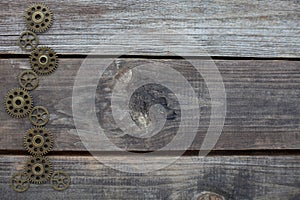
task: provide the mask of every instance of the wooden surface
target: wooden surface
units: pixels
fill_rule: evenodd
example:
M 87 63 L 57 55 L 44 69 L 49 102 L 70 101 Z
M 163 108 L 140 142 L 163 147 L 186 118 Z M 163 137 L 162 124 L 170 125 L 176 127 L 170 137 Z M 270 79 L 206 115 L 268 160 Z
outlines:
M 214 150 L 281 149 L 297 149 L 300 145 L 299 137 L 300 107 L 300 76 L 299 72 L 300 62 L 296 61 L 253 61 L 249 60 L 235 61 L 219 60 L 215 62 L 218 67 L 223 78 L 227 95 L 227 114 L 222 134 Z M 54 151 L 86 151 L 76 131 L 73 120 L 72 107 L 72 94 L 75 77 L 83 59 L 61 59 L 59 68 L 50 76 L 42 77 L 39 87 L 31 93 L 35 100 L 34 104 L 46 106 L 50 112 L 50 121 L 47 126 L 54 135 L 55 139 Z M 190 150 L 199 150 L 209 124 L 210 107 L 208 94 L 204 94 L 205 88 L 199 87 L 204 80 L 196 76 L 190 64 L 185 60 L 163 59 L 156 60 L 144 59 L 118 59 L 119 67 L 124 69 L 148 63 L 154 64 L 162 63 L 168 66 L 173 66 L 178 71 L 182 73 L 195 88 L 196 92 L 201 93 L 204 102 L 202 107 L 200 127 Z M 157 150 L 172 140 L 181 120 L 176 117 L 166 124 L 160 134 L 156 137 L 145 140 L 135 140 L 131 137 L 127 138 L 121 137 L 109 137 L 115 144 L 123 149 L 141 151 Z M 20 120 L 9 117 L 1 106 L 0 121 L 0 131 L 4 133 L 0 135 L 0 150 L 21 150 L 23 142 L 22 136 L 26 130 L 31 127 L 28 118 Z M 113 72 L 115 68 L 113 63 L 107 72 L 112 76 L 106 76 L 102 83 L 100 81 L 96 103 L 99 108 L 98 113 L 102 113 L 98 118 L 100 124 L 107 130 L 111 130 L 117 127 L 110 110 L 111 90 L 115 87 L 113 83 L 118 74 Z M 29 62 L 25 59 L 1 59 L 0 64 L 1 68 L 0 81 L 2 86 L 0 96 L 1 100 L 9 89 L 17 86 L 16 76 L 22 69 L 29 68 Z M 170 96 L 166 96 L 167 104 L 175 100 Z M 152 99 L 157 99 L 161 96 L 153 96 Z M 177 113 L 180 108 L 173 107 Z M 133 111 L 140 108 L 134 106 Z M 146 108 L 141 108 L 140 113 Z
M 48 32 L 39 36 L 42 45 L 51 45 L 57 52 L 67 54 L 87 54 L 93 48 L 99 45 L 105 55 L 119 55 L 123 48 L 139 46 L 139 50 L 133 54 L 150 55 L 169 55 L 168 47 L 172 46 L 178 49 L 178 52 L 188 55 L 200 56 L 197 49 L 200 45 L 210 56 L 275 57 L 299 57 L 300 31 L 300 22 L 299 18 L 300 4 L 298 0 L 283 1 L 279 0 L 265 1 L 257 1 L 237 0 L 229 2 L 225 0 L 210 1 L 164 0 L 138 1 L 134 0 L 112 1 L 97 1 L 93 0 L 85 1 L 67 1 L 57 0 L 53 1 L 45 1 L 53 11 L 55 18 L 54 24 Z M 20 33 L 26 29 L 23 19 L 23 11 L 32 2 L 28 0 L 22 1 L 9 0 L 0 2 L 0 48 L 3 53 L 23 53 L 17 45 L 17 40 Z M 180 43 L 186 34 L 193 38 L 188 42 Z M 165 38 L 163 44 L 160 38 Z
M 180 199 L 196 199 L 197 195 L 204 191 L 210 191 L 222 195 L 228 200 L 298 200 L 300 196 L 300 139 L 300 25 L 300 0 L 249 1 L 243 0 L 226 1 L 222 0 L 209 1 L 145 0 L 104 1 L 86 0 L 78 1 L 46 0 L 45 3 L 52 9 L 55 19 L 53 26 L 46 32 L 38 35 L 41 45 L 48 45 L 59 53 L 60 61 L 59 68 L 51 76 L 41 77 L 40 86 L 32 92 L 35 105 L 45 105 L 50 110 L 50 123 L 45 127 L 50 129 L 55 139 L 55 144 L 50 156 L 55 170 L 63 170 L 71 174 L 72 184 L 68 190 L 61 192 L 55 192 L 48 183 L 44 185 L 31 185 L 29 191 L 21 194 L 14 192 L 8 184 L 12 174 L 21 170 L 28 156 L 23 147 L 23 133 L 31 127 L 28 118 L 17 120 L 8 116 L 3 106 L 0 107 L 0 199 Z M 120 78 L 121 71 L 147 63 L 169 66 L 183 74 L 201 98 L 201 119 L 198 133 L 188 151 L 173 164 L 160 170 L 145 174 L 138 174 L 121 172 L 106 166 L 104 162 L 113 163 L 122 166 L 130 163 L 129 158 L 118 152 L 99 152 L 103 162 L 99 162 L 89 154 L 77 134 L 72 113 L 72 89 L 77 72 L 85 56 L 91 53 L 101 57 L 100 64 L 109 58 L 125 54 L 130 56 L 116 59 L 109 67 L 105 77 L 99 81 L 96 99 L 98 121 L 106 130 L 115 130 L 116 126 L 112 118 L 110 103 L 110 93 L 114 86 L 114 80 Z M 8 1 L 0 1 L 0 99 L 3 99 L 8 90 L 18 86 L 16 76 L 24 69 L 29 69 L 29 52 L 21 51 L 17 44 L 20 33 L 26 30 L 22 12 L 30 5 L 31 1 Z M 222 134 L 210 155 L 204 158 L 196 156 L 208 126 L 210 110 L 210 97 L 203 79 L 188 62 L 173 55 L 195 57 L 212 55 L 224 81 L 227 98 L 227 113 Z M 138 99 L 151 99 L 166 106 L 171 115 L 163 129 L 156 137 L 144 140 L 129 138 L 108 137 L 120 148 L 141 153 L 157 149 L 169 143 L 177 132 L 180 110 L 176 103 L 176 99 L 166 87 L 161 90 L 162 98 L 152 91 L 156 87 L 149 86 L 135 94 Z M 173 159 L 174 152 L 166 152 L 165 156 L 155 156 L 147 166 L 155 166 Z M 130 108 L 135 112 L 145 112 L 149 102 L 133 101 Z M 92 52 L 95 47 L 99 52 Z
M 219 194 L 230 200 L 253 199 L 266 200 L 264 199 L 281 200 L 297 200 L 300 196 L 299 190 L 300 186 L 299 156 L 281 156 L 275 157 L 261 156 L 241 157 L 237 156 L 221 157 L 209 157 L 205 158 L 185 156 L 181 158 L 170 166 L 158 171 L 146 174 L 132 174 L 120 172 L 109 168 L 101 163 L 95 161 L 92 157 L 70 156 L 68 158 L 59 156 L 50 157 L 56 169 L 63 169 L 71 174 L 72 180 L 72 184 L 69 189 L 63 192 L 57 192 L 53 190 L 49 184 L 41 185 L 31 185 L 30 191 L 25 193 L 19 194 L 14 193 L 8 185 L 11 174 L 18 170 L 22 169 L 27 157 L 19 156 L 2 156 L 0 159 L 0 195 L 1 199 L 168 199 L 172 200 L 183 199 L 191 199 L 203 191 L 211 191 Z M 115 163 L 124 163 L 124 158 L 116 156 L 112 160 L 110 156 L 103 156 L 103 160 L 108 160 Z M 171 158 L 165 157 L 154 157 L 152 162 L 148 164 L 154 166 Z

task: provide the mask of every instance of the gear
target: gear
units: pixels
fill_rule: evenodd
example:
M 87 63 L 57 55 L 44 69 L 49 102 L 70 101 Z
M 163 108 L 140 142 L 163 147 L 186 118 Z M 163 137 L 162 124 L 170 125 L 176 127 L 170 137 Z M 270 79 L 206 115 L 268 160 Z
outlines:
M 29 115 L 29 118 L 32 124 L 36 126 L 43 126 L 47 124 L 49 120 L 49 113 L 47 109 L 45 107 L 41 106 L 35 106 L 31 111 Z
M 31 96 L 28 92 L 23 89 L 19 88 L 15 88 L 10 90 L 4 100 L 5 104 L 6 111 L 13 117 L 21 118 L 27 116 L 30 112 L 32 110 L 33 104 L 33 100 Z
M 45 32 L 52 24 L 53 19 L 53 15 L 51 11 L 46 5 L 39 3 L 34 3 L 26 9 L 24 17 L 25 17 L 25 22 L 28 28 L 34 32 Z
M 49 180 L 53 172 L 52 165 L 50 161 L 45 157 L 41 156 L 37 156 L 39 157 L 30 157 L 26 164 L 24 168 L 25 169 L 25 173 L 28 177 L 29 181 L 35 184 L 39 184 L 44 183 Z
M 21 72 L 18 77 L 19 83 L 22 88 L 29 91 L 35 89 L 39 84 L 39 78 L 37 74 L 34 71 L 30 70 L 26 70 L 22 72 Z
M 19 173 L 15 173 L 11 178 L 11 185 L 12 189 L 16 191 L 17 192 L 24 192 L 29 189 L 30 185 L 28 177 L 23 173 L 21 172 L 17 172 Z
M 27 149 L 29 153 L 35 156 L 47 154 L 51 149 L 53 145 L 53 137 L 51 133 L 46 129 L 40 127 L 36 127 L 27 131 L 27 132 L 24 137 L 24 145 L 26 149 Z
M 22 33 L 21 34 L 19 37 L 19 42 L 18 40 L 19 46 L 20 46 L 22 50 L 27 51 L 31 51 L 37 47 L 38 43 L 38 38 L 36 34 L 30 31 L 26 31 Z
M 61 191 L 67 189 L 69 187 L 71 180 L 70 176 L 66 173 L 62 171 L 57 171 L 53 173 L 51 177 L 50 182 L 52 186 L 55 190 Z
M 46 75 L 51 73 L 57 68 L 58 64 L 58 59 L 55 51 L 52 49 L 48 47 L 38 47 L 40 48 L 36 48 L 31 54 L 30 57 L 30 61 L 32 69 L 38 74 L 41 75 Z

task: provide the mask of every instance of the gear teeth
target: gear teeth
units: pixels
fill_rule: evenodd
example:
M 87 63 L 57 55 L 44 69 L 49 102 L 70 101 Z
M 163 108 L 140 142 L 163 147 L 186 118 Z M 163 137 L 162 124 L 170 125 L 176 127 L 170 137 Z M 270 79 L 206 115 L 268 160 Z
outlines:
M 33 99 L 29 92 L 25 90 L 22 88 L 13 88 L 8 92 L 4 99 L 4 104 L 6 112 L 12 117 L 17 118 L 22 118 L 28 115 L 31 111 L 33 107 Z M 24 105 L 20 106 L 16 105 L 13 101 L 13 100 L 15 97 L 19 97 L 23 102 Z M 23 95 L 19 95 L 22 91 Z M 27 96 L 27 97 L 25 100 L 25 96 Z M 30 101 L 29 102 L 29 103 L 26 102 Z M 19 111 L 22 110 L 22 112 Z
M 25 148 L 31 155 L 36 156 L 41 156 L 46 154 L 52 149 L 53 145 L 53 136 L 51 132 L 44 128 L 40 127 L 35 127 L 30 129 L 29 129 L 24 136 L 24 146 Z M 33 139 L 34 136 L 38 135 L 42 137 L 44 141 L 44 143 L 39 147 L 34 145 Z M 41 149 L 38 151 L 39 148 L 42 148 L 42 151 Z M 46 148 L 45 146 L 46 144 Z M 36 147 L 36 151 L 35 149 Z M 30 147 L 31 146 L 33 147 Z
M 52 163 L 48 160 L 48 158 L 43 156 L 39 156 L 35 157 L 31 156 L 24 167 L 25 173 L 27 176 L 30 182 L 36 184 L 41 184 L 47 182 L 49 179 L 50 181 L 51 176 L 53 173 Z M 42 170 L 42 172 L 38 171 L 35 165 L 39 165 L 40 170 Z
M 46 31 L 52 26 L 53 22 L 53 14 L 50 8 L 46 5 L 42 3 L 33 3 L 25 10 L 24 19 L 28 29 L 34 32 L 41 33 Z M 36 22 L 32 17 L 38 7 L 40 7 L 39 11 L 40 10 L 44 10 L 42 9 L 46 10 L 42 12 L 42 14 L 46 14 L 42 17 L 46 18 L 43 20 L 36 19 Z M 48 16 L 46 16 L 47 13 Z M 47 22 L 46 20 L 47 18 Z M 33 9 L 35 10 L 32 10 Z
M 55 51 L 51 48 L 46 46 L 42 46 L 42 47 L 37 48 L 31 53 L 30 57 L 30 61 L 31 67 L 33 71 L 40 75 L 48 75 L 52 73 L 57 69 L 58 65 L 58 57 Z M 48 63 L 44 64 L 40 62 L 42 61 L 39 60 L 41 56 L 46 56 L 48 60 L 52 59 L 50 60 L 52 61 L 45 61 Z M 50 55 L 53 54 L 53 55 L 50 59 Z

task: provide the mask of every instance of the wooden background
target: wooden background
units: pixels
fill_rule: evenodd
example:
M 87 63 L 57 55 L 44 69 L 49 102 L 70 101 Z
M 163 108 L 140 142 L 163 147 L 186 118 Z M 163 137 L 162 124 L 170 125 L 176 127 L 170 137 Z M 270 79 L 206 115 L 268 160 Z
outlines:
M 32 185 L 28 192 L 18 194 L 9 187 L 9 181 L 12 174 L 21 169 L 28 155 L 23 146 L 23 135 L 31 126 L 27 118 L 19 120 L 10 118 L 0 106 L 0 199 L 192 199 L 203 191 L 210 191 L 222 195 L 227 199 L 249 200 L 256 199 L 266 199 L 295 200 L 300 199 L 300 162 L 299 157 L 300 133 L 300 0 L 249 1 L 239 0 L 230 1 L 218 0 L 213 1 L 157 0 L 92 1 L 56 1 L 44 1 L 52 9 L 55 19 L 53 26 L 45 33 L 38 35 L 41 45 L 48 45 L 58 52 L 60 60 L 59 68 L 49 76 L 41 78 L 40 86 L 31 93 L 36 104 L 46 105 L 50 112 L 50 121 L 47 127 L 54 133 L 55 145 L 49 156 L 55 169 L 63 169 L 71 175 L 72 183 L 68 190 L 61 192 L 54 191 L 49 184 L 41 185 Z M 212 57 L 222 76 L 227 94 L 227 114 L 222 134 L 213 150 L 207 157 L 203 158 L 197 156 L 202 140 L 202 134 L 207 128 L 204 120 L 193 143 L 185 154 L 173 164 L 161 170 L 145 174 L 133 174 L 116 171 L 96 161 L 86 150 L 76 132 L 72 114 L 72 90 L 76 74 L 85 57 L 92 48 L 101 46 L 102 58 L 119 56 L 123 47 L 139 47 L 139 51 L 132 52 L 127 56 L 116 59 L 116 63 L 126 68 L 147 63 L 161 63 L 170 66 L 183 73 L 192 84 L 197 85 L 201 80 L 186 61 L 170 54 L 168 50 L 170 46 L 177 49 L 178 53 L 193 57 L 202 56 L 196 49 L 201 46 Z M 21 70 L 30 68 L 28 56 L 28 52 L 21 51 L 17 44 L 19 34 L 26 29 L 23 18 L 23 11 L 30 5 L 30 1 L 15 1 L 9 0 L 0 2 L 0 99 L 3 99 L 9 89 L 18 86 L 16 77 Z M 165 126 L 161 134 L 145 143 L 115 138 L 110 139 L 117 145 L 127 150 L 141 153 L 156 150 L 172 139 L 176 125 Z M 99 152 L 107 162 L 122 163 L 125 159 L 117 152 Z M 194 39 L 195 43 L 183 45 L 173 41 L 186 35 Z M 153 162 L 149 164 L 155 166 L 173 157 L 171 151 L 169 156 L 153 157 Z M 99 121 L 109 129 L 113 126 L 110 116 L 105 116 Z M 98 101 L 109 102 L 109 94 L 97 95 Z M 155 36 L 168 38 L 169 43 L 161 45 Z M 141 36 L 146 39 L 138 42 L 133 38 Z M 206 109 L 203 116 L 208 116 L 210 109 Z M 102 106 L 103 111 L 111 109 Z M 142 109 L 134 105 L 135 110 Z M 129 32 L 133 37 L 126 37 Z

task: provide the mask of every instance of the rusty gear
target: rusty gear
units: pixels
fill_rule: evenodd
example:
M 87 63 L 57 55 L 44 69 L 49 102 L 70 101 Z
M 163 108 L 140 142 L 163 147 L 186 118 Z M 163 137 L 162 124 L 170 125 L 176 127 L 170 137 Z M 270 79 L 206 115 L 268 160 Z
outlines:
M 33 100 L 31 96 L 26 90 L 19 88 L 14 88 L 9 91 L 4 100 L 5 104 L 6 111 L 13 117 L 21 118 L 27 116 L 30 112 L 32 110 L 33 104 Z
M 24 168 L 25 172 L 25 173 L 28 177 L 29 181 L 35 184 L 39 184 L 44 183 L 49 180 L 53 172 L 52 165 L 50 161 L 45 157 L 41 156 L 37 156 L 39 157 L 30 157 L 26 164 Z
M 55 51 L 52 49 L 48 47 L 38 47 L 40 48 L 36 48 L 31 54 L 30 57 L 30 61 L 32 69 L 38 74 L 41 75 L 47 75 L 51 73 L 57 68 L 58 64 L 58 59 Z
M 47 109 L 45 107 L 41 106 L 35 106 L 31 111 L 29 114 L 29 119 L 32 124 L 36 126 L 43 126 L 47 124 L 49 120 L 49 113 Z
M 19 172 L 12 175 L 11 180 L 11 185 L 12 189 L 16 191 L 17 192 L 24 192 L 29 189 L 30 185 L 28 177 L 23 173 L 21 172 Z
M 55 190 L 61 191 L 67 189 L 69 187 L 71 180 L 70 176 L 66 173 L 62 171 L 57 171 L 53 173 L 51 177 L 50 182 L 52 186 Z
M 27 51 L 31 51 L 37 47 L 38 43 L 38 38 L 36 34 L 30 31 L 26 31 L 20 34 L 19 39 L 18 43 L 22 50 Z
M 18 75 L 19 85 L 24 89 L 30 91 L 30 90 L 34 90 L 39 84 L 39 78 L 37 74 L 32 70 L 26 70 L 22 72 Z
M 51 11 L 46 5 L 39 3 L 34 3 L 25 10 L 25 14 L 24 16 L 27 27 L 34 32 L 45 32 L 52 24 L 53 19 L 53 15 Z
M 36 127 L 27 131 L 27 132 L 24 137 L 24 145 L 26 149 L 27 149 L 29 153 L 35 156 L 38 156 L 47 154 L 51 149 L 53 145 L 53 137 L 51 133 L 46 129 L 40 127 Z

